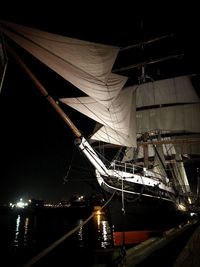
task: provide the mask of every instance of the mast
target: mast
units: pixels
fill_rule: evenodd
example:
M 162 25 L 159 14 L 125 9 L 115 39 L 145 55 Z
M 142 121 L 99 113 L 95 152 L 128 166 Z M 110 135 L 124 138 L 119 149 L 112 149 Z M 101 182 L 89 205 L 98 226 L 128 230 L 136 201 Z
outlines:
M 198 167 L 197 169 L 197 192 L 196 193 L 197 195 L 196 200 L 197 198 L 197 203 L 199 203 L 199 199 L 200 191 L 199 193 L 200 187 L 200 171 Z
M 20 58 L 14 51 L 11 47 L 6 44 L 6 47 L 9 52 L 16 61 L 34 83 L 38 89 L 46 99 L 56 111 L 60 116 L 62 119 L 68 126 L 72 131 L 74 135 L 76 138 L 80 138 L 82 135 L 80 131 L 78 129 L 69 118 L 65 113 L 60 107 L 56 101 L 50 96 L 48 92 L 35 76 L 24 63 Z
M 157 145 L 160 144 L 183 144 L 192 143 L 196 144 L 200 143 L 200 138 L 178 138 L 176 139 L 164 140 L 144 141 L 140 142 L 139 140 L 138 144 L 137 142 L 138 146 L 143 146 L 153 144 Z
M 148 155 L 148 144 L 147 143 L 148 133 L 146 133 L 148 132 L 144 133 L 143 138 L 144 143 L 143 147 L 144 155 L 144 167 L 148 169 L 149 164 L 148 160 L 149 162 Z
M 108 170 L 107 168 L 90 145 L 87 140 L 83 137 L 81 132 L 80 131 L 60 107 L 58 103 L 50 96 L 48 92 L 45 88 L 19 57 L 10 46 L 6 45 L 7 48 L 9 52 L 16 61 L 25 72 L 31 79 L 33 81 L 37 88 L 46 99 L 60 116 L 64 122 L 71 130 L 76 139 L 75 143 L 95 168 L 103 175 L 108 175 Z

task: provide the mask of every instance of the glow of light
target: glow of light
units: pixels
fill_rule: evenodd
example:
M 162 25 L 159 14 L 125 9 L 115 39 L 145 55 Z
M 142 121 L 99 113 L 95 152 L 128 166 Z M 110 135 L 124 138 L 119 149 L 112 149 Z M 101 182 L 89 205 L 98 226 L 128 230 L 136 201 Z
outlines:
M 190 205 L 192 202 L 190 197 L 188 197 L 188 201 Z
M 100 210 L 96 210 L 95 213 L 95 214 L 97 221 L 98 228 L 99 228 L 101 221 L 101 214 L 102 214 Z
M 100 214 L 97 214 L 97 223 L 99 227 L 100 224 Z
M 191 212 L 190 215 L 192 217 L 197 215 L 197 213 Z
M 28 203 L 23 202 L 22 199 L 22 197 L 19 202 L 16 203 L 16 207 L 21 208 L 25 208 L 23 207 L 28 206 Z
M 11 208 L 14 208 L 15 206 L 15 204 L 11 203 L 9 204 Z
M 96 213 L 96 215 L 101 215 L 101 211 L 99 210 L 97 210 Z
M 178 209 L 182 211 L 186 211 L 186 207 L 182 204 L 178 204 Z
M 24 204 L 25 205 L 22 201 L 18 201 L 20 202 L 17 202 L 16 206 L 19 208 L 24 208 Z

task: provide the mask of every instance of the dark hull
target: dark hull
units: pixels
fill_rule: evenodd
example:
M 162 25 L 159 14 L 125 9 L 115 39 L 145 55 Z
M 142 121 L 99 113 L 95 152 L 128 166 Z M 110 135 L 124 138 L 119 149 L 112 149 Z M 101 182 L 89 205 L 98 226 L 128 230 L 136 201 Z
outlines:
M 137 196 L 133 199 L 128 201 L 124 198 L 124 205 L 122 205 L 122 197 L 119 195 L 114 195 L 114 196 L 108 205 L 108 212 L 110 217 L 110 221 L 113 233 L 114 243 L 116 246 L 124 244 L 132 244 L 141 242 L 153 236 L 159 235 L 163 235 L 167 231 L 173 228 L 179 227 L 181 224 L 185 224 L 189 218 L 188 212 L 184 212 L 177 209 L 177 208 L 173 202 L 159 199 L 140 196 L 140 197 Z M 110 198 L 111 194 L 107 192 L 104 192 L 107 200 Z

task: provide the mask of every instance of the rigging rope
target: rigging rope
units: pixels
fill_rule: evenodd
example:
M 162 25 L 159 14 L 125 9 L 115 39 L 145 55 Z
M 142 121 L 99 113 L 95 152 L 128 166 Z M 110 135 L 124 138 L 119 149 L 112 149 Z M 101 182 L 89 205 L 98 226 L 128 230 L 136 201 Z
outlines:
M 37 262 L 42 258 L 45 256 L 60 244 L 77 231 L 87 223 L 94 217 L 95 213 L 94 211 L 89 217 L 80 224 L 57 240 L 48 247 L 41 252 L 37 255 L 34 257 L 29 261 L 22 266 L 25 267 L 29 267 L 36 263 Z M 105 208 L 115 195 L 116 191 L 114 191 L 110 198 L 107 201 L 99 210 L 101 210 Z
M 64 181 L 63 180 L 64 185 L 68 180 L 68 177 L 71 170 L 72 164 L 74 157 L 75 153 L 75 149 L 73 149 L 72 158 L 71 156 L 70 166 L 69 164 L 68 169 L 66 174 L 63 179 Z
M 124 199 L 124 180 L 122 176 L 122 210 L 123 214 L 125 214 L 125 210 Z

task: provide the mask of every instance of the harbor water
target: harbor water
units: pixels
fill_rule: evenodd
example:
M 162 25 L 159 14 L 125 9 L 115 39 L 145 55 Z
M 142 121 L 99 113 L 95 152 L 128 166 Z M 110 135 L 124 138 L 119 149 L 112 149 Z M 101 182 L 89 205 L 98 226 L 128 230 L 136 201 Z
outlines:
M 1 212 L 0 217 L 1 253 L 1 266 L 16 266 L 75 266 L 92 266 L 94 261 L 94 251 L 98 249 L 102 249 L 112 247 L 111 231 L 107 220 L 104 213 L 100 212 L 96 212 L 92 218 L 84 225 L 78 228 L 74 233 L 70 235 L 58 245 L 54 245 L 56 246 L 37 261 L 36 256 L 46 249 L 46 250 L 59 239 L 76 227 L 81 225 L 91 214 L 89 210 L 84 210 L 84 208 L 78 208 L 73 211 L 69 209 L 57 210 L 44 210 L 32 213 L 27 212 L 7 211 Z M 35 260 L 34 265 L 30 264 L 30 260 Z

